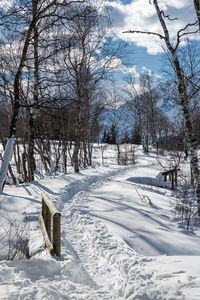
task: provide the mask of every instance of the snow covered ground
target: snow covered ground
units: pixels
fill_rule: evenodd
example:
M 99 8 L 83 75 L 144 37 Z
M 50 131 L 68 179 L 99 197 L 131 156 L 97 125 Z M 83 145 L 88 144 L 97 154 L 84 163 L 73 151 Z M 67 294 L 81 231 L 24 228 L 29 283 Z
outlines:
M 78 174 L 59 174 L 54 177 L 41 179 L 27 185 L 22 185 L 18 187 L 6 186 L 4 192 L 0 197 L 1 205 L 1 211 L 7 214 L 11 219 L 24 219 L 30 226 L 30 259 L 8 261 L 0 260 L 0 299 L 35 299 L 112 300 L 128 299 L 143 300 L 153 299 L 168 300 L 186 299 L 187 300 L 200 299 L 200 263 L 199 230 L 186 230 L 183 223 L 174 218 L 175 195 L 157 176 L 162 169 L 157 162 L 155 154 L 145 155 L 138 151 L 137 164 L 129 166 L 118 166 L 114 157 L 114 147 L 109 147 L 105 152 L 105 163 L 102 167 L 99 149 L 94 154 L 96 161 L 96 166 L 83 170 Z M 41 195 L 43 191 L 48 194 L 62 215 L 61 229 L 62 247 L 62 258 L 52 257 L 44 247 L 38 221 L 38 216 L 41 210 Z

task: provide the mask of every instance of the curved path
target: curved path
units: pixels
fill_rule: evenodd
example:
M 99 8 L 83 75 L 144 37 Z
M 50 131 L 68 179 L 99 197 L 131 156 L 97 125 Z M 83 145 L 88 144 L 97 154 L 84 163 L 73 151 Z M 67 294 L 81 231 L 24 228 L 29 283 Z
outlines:
M 125 167 L 113 167 L 112 169 L 104 167 L 83 171 L 79 174 L 70 174 L 54 178 L 50 181 L 45 179 L 28 186 L 21 187 L 13 201 L 26 200 L 26 219 L 30 221 L 32 237 L 31 244 L 33 256 L 30 260 L 9 262 L 5 261 L 0 261 L 0 299 L 34 299 L 107 300 L 138 299 L 145 300 L 196 299 L 200 293 L 200 271 L 197 262 L 200 255 L 199 244 L 199 236 L 194 232 L 186 232 L 179 222 L 174 221 L 173 213 L 173 195 L 169 189 L 161 188 L 162 182 L 155 179 L 159 169 L 154 158 L 144 156 L 137 165 Z M 36 217 L 40 209 L 40 191 L 47 191 L 62 214 L 62 258 L 52 258 L 47 251 L 40 247 L 42 241 Z M 8 194 L 3 196 L 10 201 L 6 209 L 11 210 L 11 201 L 13 192 L 11 189 Z

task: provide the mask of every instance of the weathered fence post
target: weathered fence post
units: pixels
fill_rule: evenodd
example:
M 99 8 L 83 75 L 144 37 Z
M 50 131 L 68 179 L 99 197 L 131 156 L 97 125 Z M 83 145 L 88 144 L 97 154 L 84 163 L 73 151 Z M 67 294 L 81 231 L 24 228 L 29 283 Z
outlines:
M 53 245 L 54 251 L 57 256 L 61 256 L 61 245 L 60 241 L 61 239 L 60 232 L 60 217 L 61 215 L 59 214 L 55 214 L 53 217 Z
M 164 180 L 166 183 L 167 179 L 167 175 L 165 173 L 161 173 L 164 175 Z
M 44 241 L 45 241 L 45 245 L 48 249 L 52 255 L 62 256 L 61 255 L 61 243 L 60 224 L 60 220 L 61 216 L 60 212 L 56 209 L 54 205 L 48 197 L 46 193 L 42 192 L 42 214 L 39 215 L 39 221 L 42 233 L 43 233 Z M 52 243 L 52 233 L 51 235 L 52 227 L 51 229 L 52 222 L 51 220 L 53 216 L 53 246 Z
M 163 177 L 164 175 L 164 181 L 167 181 L 167 176 L 169 176 L 169 180 L 171 183 L 172 189 L 173 191 L 176 187 L 177 189 L 177 173 L 180 169 L 175 168 L 175 169 L 170 170 L 163 172 L 162 173 Z
M 42 196 L 42 214 L 45 225 L 46 223 L 46 205 Z
M 45 223 L 48 236 L 50 241 L 51 241 L 51 213 L 48 206 L 46 206 L 46 221 Z
M 177 187 L 177 169 L 175 169 L 175 187 Z
M 172 186 L 172 190 L 174 190 L 174 171 L 172 171 L 171 174 L 171 180 Z

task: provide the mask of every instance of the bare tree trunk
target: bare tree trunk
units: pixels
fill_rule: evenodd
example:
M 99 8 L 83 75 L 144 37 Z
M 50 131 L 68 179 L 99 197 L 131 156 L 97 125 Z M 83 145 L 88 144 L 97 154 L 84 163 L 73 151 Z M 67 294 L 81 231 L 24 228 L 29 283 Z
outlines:
M 28 137 L 29 135 L 28 142 L 28 166 L 29 182 L 33 181 L 34 179 L 34 172 L 36 168 L 35 160 L 34 155 L 34 150 L 35 130 L 34 121 L 35 115 L 34 117 L 35 112 L 35 108 L 38 104 L 38 98 L 39 78 L 39 68 L 38 47 L 38 32 L 37 25 L 38 24 L 34 23 L 33 30 L 33 42 L 34 54 L 33 52 L 34 58 L 34 79 L 33 100 L 33 107 L 30 108 L 29 113 L 29 132 Z M 34 19 L 36 19 L 37 15 L 37 1 L 32 1 L 33 20 Z
M 189 98 L 187 94 L 187 84 L 185 81 L 184 71 L 182 70 L 177 53 L 178 46 L 179 46 L 180 41 L 177 37 L 177 42 L 176 47 L 173 47 L 170 41 L 169 34 L 168 30 L 165 23 L 163 15 L 158 5 L 157 0 L 153 1 L 160 22 L 164 33 L 164 39 L 168 49 L 172 57 L 174 67 L 178 81 L 178 90 L 180 102 L 182 108 L 183 114 L 185 121 L 185 126 L 187 131 L 189 147 L 191 160 L 191 168 L 194 180 L 195 187 L 198 206 L 198 213 L 200 216 L 200 174 L 198 166 L 198 159 L 197 152 L 198 146 L 195 138 L 195 134 L 193 128 L 190 116 L 189 107 Z
M 34 23 L 35 22 L 31 22 L 31 23 L 27 31 L 27 32 L 22 52 L 20 63 L 17 71 L 15 76 L 14 85 L 14 95 L 13 112 L 10 125 L 10 129 L 9 138 L 5 149 L 1 167 L 0 170 L 0 192 L 3 191 L 4 182 L 5 180 L 8 169 L 9 162 L 10 162 L 13 150 L 14 143 L 15 141 L 16 127 L 20 105 L 20 81 L 22 72 L 26 58 L 29 44 L 33 27 Z
M 79 152 L 80 142 L 76 140 L 75 142 L 74 140 L 74 146 L 73 155 L 73 159 L 74 169 L 75 173 L 78 173 L 79 171 L 79 158 L 78 156 Z
M 17 183 L 16 177 L 15 177 L 11 166 L 9 163 L 8 168 L 8 170 L 12 179 L 13 186 L 14 185 L 18 184 Z
M 190 98 L 191 98 L 187 92 L 187 76 L 184 71 L 181 67 L 179 59 L 177 52 L 181 41 L 181 37 L 195 32 L 189 32 L 189 27 L 195 26 L 197 22 L 187 24 L 185 27 L 177 32 L 177 37 L 175 46 L 171 43 L 168 29 L 165 22 L 165 18 L 167 18 L 164 13 L 160 8 L 157 0 L 153 0 L 153 3 L 164 34 L 157 33 L 153 32 L 147 32 L 134 30 L 127 31 L 130 33 L 139 33 L 156 36 L 165 41 L 165 43 L 171 56 L 173 65 L 176 75 L 178 83 L 178 89 L 180 105 L 181 105 L 187 133 L 190 153 L 190 159 L 192 174 L 194 179 L 194 183 L 196 192 L 196 197 L 198 205 L 198 213 L 200 217 L 200 172 L 198 166 L 198 160 L 197 151 L 198 147 L 196 139 L 194 130 L 192 125 L 190 112 L 189 107 L 189 102 Z M 199 0 L 194 0 L 194 4 L 197 9 L 197 13 L 199 14 L 199 4 L 200 6 Z
M 21 159 L 20 155 L 19 142 L 17 137 L 16 139 L 15 148 L 14 150 L 15 162 L 17 170 L 18 175 L 19 174 L 22 174 L 21 169 Z
M 62 142 L 62 150 L 63 164 L 63 172 L 67 174 L 67 143 L 64 139 Z
M 11 166 L 9 162 L 8 169 L 8 171 L 12 179 L 12 182 L 15 186 L 17 184 L 16 177 L 15 177 Z M 5 151 L 6 143 L 7 142 L 2 139 L 2 143 L 4 151 Z M 2 191 L 5 185 L 4 183 L 3 186 Z
M 199 31 L 200 29 L 200 1 L 198 0 L 193 0 L 195 9 L 196 12 L 199 25 Z
M 8 170 L 9 163 L 11 159 L 12 155 L 13 148 L 14 144 L 14 138 L 12 137 L 10 137 L 7 142 L 4 153 L 2 160 L 2 162 L 0 172 L 0 192 L 2 192 L 4 187 L 4 184 Z
M 85 168 L 89 163 L 88 162 L 88 153 L 86 145 L 86 140 L 84 135 L 83 140 L 83 144 L 82 142 L 83 146 L 83 164 Z
M 29 181 L 28 179 L 27 164 L 27 159 L 26 144 L 24 140 L 23 142 L 23 146 L 22 161 L 22 171 L 23 169 L 22 176 L 25 183 Z
M 74 143 L 73 156 L 74 157 L 72 157 L 75 174 L 79 172 L 79 152 L 81 143 L 80 139 L 81 133 L 81 111 L 80 104 L 78 104 L 77 111 L 77 119 L 75 123 Z
M 92 156 L 93 146 L 93 142 L 90 143 L 88 139 L 88 163 L 91 167 L 92 163 Z
M 35 135 L 34 128 L 34 119 L 33 114 L 31 111 L 29 114 L 29 121 L 28 144 L 28 174 L 29 182 L 33 181 L 34 179 L 34 172 L 36 168 L 35 160 L 34 155 L 34 139 Z

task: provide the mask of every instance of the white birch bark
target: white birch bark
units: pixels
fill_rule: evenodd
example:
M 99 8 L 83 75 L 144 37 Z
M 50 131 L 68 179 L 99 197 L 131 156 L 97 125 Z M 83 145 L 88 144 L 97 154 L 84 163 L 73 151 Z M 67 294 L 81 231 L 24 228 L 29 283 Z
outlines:
M 55 170 L 55 165 L 53 155 L 52 157 L 51 153 L 48 153 L 48 155 L 50 163 L 50 169 L 48 175 L 48 176 L 52 176 Z
M 15 142 L 15 138 L 14 137 L 10 137 L 7 142 L 6 146 L 2 160 L 2 162 L 0 170 L 0 193 L 2 193 L 3 192 L 4 182 L 5 181 L 8 170 L 8 166 L 10 162 L 12 156 L 14 143 Z
M 192 173 L 194 179 L 194 183 L 196 192 L 196 197 L 198 205 L 198 213 L 200 217 L 200 173 L 198 165 L 198 157 L 197 152 L 198 146 L 195 137 L 195 132 L 194 132 L 191 120 L 189 108 L 189 98 L 187 94 L 187 84 L 185 81 L 185 75 L 180 65 L 179 56 L 178 58 L 177 52 L 180 41 L 180 37 L 181 36 L 177 35 L 177 42 L 175 47 L 172 46 L 169 35 L 168 29 L 165 22 L 162 11 L 160 9 L 157 0 L 154 0 L 153 2 L 161 25 L 164 33 L 164 39 L 167 47 L 172 57 L 174 67 L 178 81 L 178 88 L 180 104 L 181 105 L 184 118 L 185 122 L 186 132 L 187 130 L 188 139 L 190 154 L 190 161 Z

